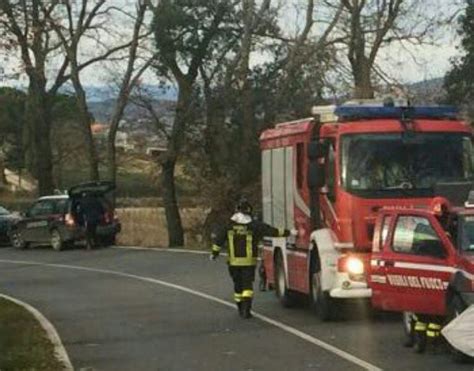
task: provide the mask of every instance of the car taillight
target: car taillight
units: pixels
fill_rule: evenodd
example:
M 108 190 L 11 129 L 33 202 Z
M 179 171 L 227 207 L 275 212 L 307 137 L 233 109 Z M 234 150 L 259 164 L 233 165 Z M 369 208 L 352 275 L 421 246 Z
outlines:
M 69 213 L 65 215 L 64 221 L 67 227 L 68 226 L 73 226 L 75 225 L 75 221 L 72 215 L 72 214 Z
M 108 212 L 104 214 L 104 221 L 106 224 L 111 223 L 116 220 L 117 220 L 117 218 L 114 213 Z

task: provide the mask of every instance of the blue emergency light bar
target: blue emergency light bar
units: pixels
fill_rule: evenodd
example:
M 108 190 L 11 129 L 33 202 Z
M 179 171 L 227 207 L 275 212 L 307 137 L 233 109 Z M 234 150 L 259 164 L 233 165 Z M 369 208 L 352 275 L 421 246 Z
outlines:
M 335 115 L 341 120 L 380 119 L 380 118 L 389 119 L 457 119 L 459 114 L 458 108 L 451 106 L 420 106 L 398 107 L 384 106 L 340 105 L 334 111 Z

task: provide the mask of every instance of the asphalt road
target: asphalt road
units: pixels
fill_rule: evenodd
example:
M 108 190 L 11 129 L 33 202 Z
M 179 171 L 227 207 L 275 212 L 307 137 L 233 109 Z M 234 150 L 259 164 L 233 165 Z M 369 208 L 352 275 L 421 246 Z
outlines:
M 419 356 L 401 345 L 402 329 L 398 315 L 380 314 L 371 317 L 365 314 L 365 308 L 347 307 L 337 322 L 321 323 L 305 305 L 291 309 L 282 308 L 272 292 L 256 292 L 255 311 L 263 316 L 242 321 L 231 304 L 232 290 L 224 259 L 216 263 L 208 261 L 207 255 L 153 251 L 110 249 L 87 251 L 81 249 L 58 252 L 45 248 L 38 248 L 22 251 L 5 248 L 0 250 L 0 292 L 27 302 L 41 311 L 57 328 L 74 366 L 78 370 L 335 370 L 351 370 L 377 368 L 389 370 L 474 370 L 474 364 L 456 365 L 443 350 L 434 350 Z

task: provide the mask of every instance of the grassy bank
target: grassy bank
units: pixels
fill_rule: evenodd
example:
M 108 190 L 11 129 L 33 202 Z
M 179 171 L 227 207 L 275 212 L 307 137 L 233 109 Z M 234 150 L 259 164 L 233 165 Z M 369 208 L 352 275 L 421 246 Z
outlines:
M 46 336 L 45 331 L 31 314 L 23 308 L 0 297 L 0 370 L 63 370 L 63 365 L 54 358 L 54 347 Z
M 168 235 L 164 210 L 163 208 L 132 207 L 130 208 L 120 208 L 116 210 L 119 219 L 122 225 L 122 231 L 117 237 L 117 242 L 119 245 L 132 246 L 157 247 L 166 247 L 168 244 Z M 206 217 L 206 211 L 201 208 L 187 208 L 181 210 L 181 215 L 185 236 L 186 248 L 206 249 L 203 239 L 201 227 Z

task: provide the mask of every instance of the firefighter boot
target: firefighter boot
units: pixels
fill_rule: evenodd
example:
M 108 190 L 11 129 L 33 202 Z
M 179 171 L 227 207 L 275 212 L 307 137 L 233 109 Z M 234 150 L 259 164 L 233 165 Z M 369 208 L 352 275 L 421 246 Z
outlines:
M 442 343 L 441 339 L 441 330 L 442 326 L 436 323 L 432 322 L 428 324 L 426 334 L 428 343 L 431 345 L 431 349 L 432 349 L 434 353 L 439 353 L 442 351 L 441 347 Z
M 242 302 L 242 306 L 241 317 L 245 319 L 253 318 L 252 317 L 251 308 L 252 304 L 252 300 L 251 299 L 247 299 Z
M 242 302 L 236 302 L 236 305 L 238 310 L 239 316 L 243 317 L 242 316 Z
M 427 337 L 426 333 L 427 327 L 426 323 L 419 321 L 418 320 L 415 324 L 414 333 L 414 351 L 417 353 L 424 353 L 426 349 L 427 341 Z
M 266 273 L 262 262 L 260 266 L 259 267 L 259 287 L 260 291 L 266 291 L 267 284 Z

